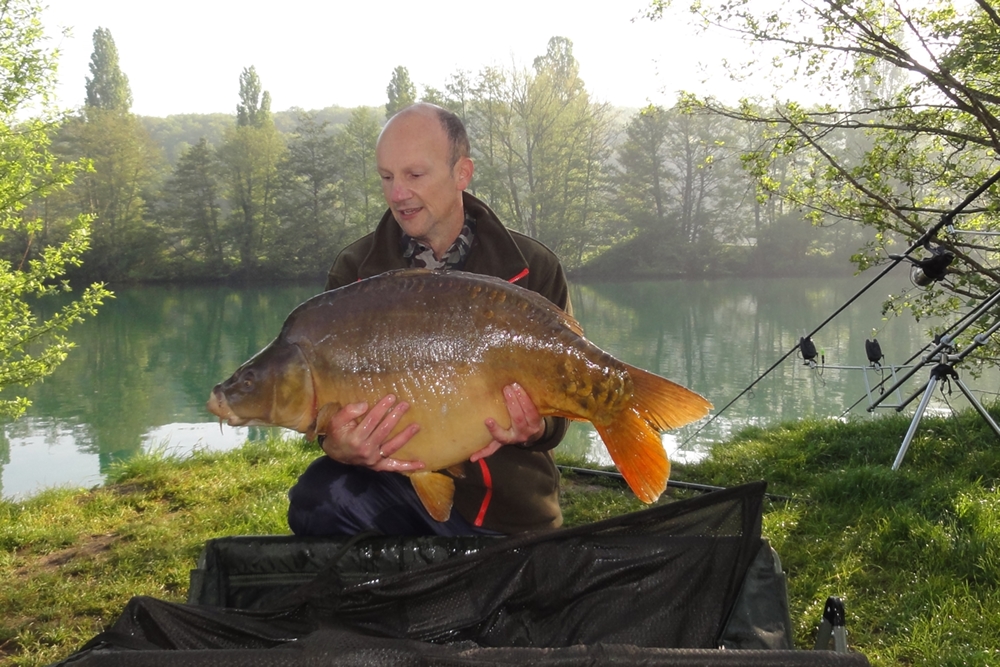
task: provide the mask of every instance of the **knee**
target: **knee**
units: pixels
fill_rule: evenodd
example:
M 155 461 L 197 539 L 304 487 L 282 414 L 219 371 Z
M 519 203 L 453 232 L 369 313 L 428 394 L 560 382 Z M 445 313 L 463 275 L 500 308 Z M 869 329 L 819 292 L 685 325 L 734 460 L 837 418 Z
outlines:
M 289 500 L 288 523 L 293 533 L 299 536 L 335 536 L 352 535 L 370 528 L 371 517 L 379 511 L 380 499 L 378 492 L 381 483 L 387 481 L 386 476 L 378 477 L 379 473 L 363 468 L 341 464 L 324 456 L 311 463 L 288 493 Z
M 312 536 L 328 534 L 329 527 L 323 528 L 330 521 L 323 519 L 334 514 L 337 506 L 335 488 L 339 480 L 347 471 L 341 469 L 346 467 L 326 457 L 320 457 L 311 463 L 288 492 L 289 505 L 288 512 L 288 524 L 293 533 L 300 536 Z

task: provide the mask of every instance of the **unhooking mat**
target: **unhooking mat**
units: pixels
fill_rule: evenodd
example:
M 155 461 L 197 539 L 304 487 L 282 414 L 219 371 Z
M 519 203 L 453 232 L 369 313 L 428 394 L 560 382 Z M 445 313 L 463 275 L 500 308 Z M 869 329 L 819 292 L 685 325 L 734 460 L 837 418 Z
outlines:
M 867 665 L 862 655 L 792 650 L 783 577 L 759 531 L 764 483 L 754 483 L 576 528 L 510 538 L 406 538 L 362 537 L 349 540 L 299 540 L 290 537 L 226 538 L 208 543 L 192 579 L 191 604 L 177 604 L 144 597 L 134 598 L 113 625 L 60 665 L 278 665 L 333 664 L 396 665 L 571 664 L 660 665 Z

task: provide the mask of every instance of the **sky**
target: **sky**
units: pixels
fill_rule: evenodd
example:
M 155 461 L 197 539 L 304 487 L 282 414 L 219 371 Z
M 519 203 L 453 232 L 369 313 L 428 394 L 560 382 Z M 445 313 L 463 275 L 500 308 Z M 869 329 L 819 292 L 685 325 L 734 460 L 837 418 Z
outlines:
M 678 90 L 717 88 L 726 81 L 716 63 L 724 52 L 733 48 L 723 39 L 708 40 L 691 26 L 683 10 L 656 22 L 641 18 L 649 3 L 642 0 L 506 0 L 454 2 L 382 0 L 376 3 L 335 0 L 290 0 L 268 3 L 234 2 L 230 0 L 172 0 L 168 2 L 137 2 L 133 0 L 48 0 L 41 19 L 60 52 L 58 96 L 60 107 L 75 108 L 83 103 L 95 28 L 109 29 L 119 50 L 120 66 L 130 80 L 136 114 L 154 116 L 188 113 L 234 112 L 238 101 L 239 77 L 245 67 L 254 66 L 265 90 L 271 92 L 273 112 L 291 108 L 318 109 L 330 106 L 385 105 L 387 86 L 395 66 L 404 65 L 420 92 L 428 85 L 442 90 L 452 74 L 463 69 L 474 73 L 489 65 L 529 67 L 536 56 L 544 54 L 550 36 L 569 37 L 585 84 L 593 99 L 622 107 L 640 107 L 650 103 L 672 105 Z M 700 65 L 698 54 L 717 59 Z

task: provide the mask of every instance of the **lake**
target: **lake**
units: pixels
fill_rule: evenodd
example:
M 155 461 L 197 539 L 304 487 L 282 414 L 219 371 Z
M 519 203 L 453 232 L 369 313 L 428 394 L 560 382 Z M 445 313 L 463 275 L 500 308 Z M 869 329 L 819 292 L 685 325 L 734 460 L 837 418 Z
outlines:
M 289 311 L 317 291 L 314 285 L 283 285 L 271 287 L 191 286 L 122 287 L 96 317 L 73 329 L 70 336 L 78 346 L 51 377 L 27 390 L 33 405 L 22 419 L 0 425 L 0 494 L 17 499 L 49 486 L 92 486 L 100 483 L 110 464 L 153 447 L 182 454 L 198 448 L 217 450 L 237 447 L 248 438 L 264 437 L 265 429 L 222 427 L 204 407 L 211 388 L 275 336 Z M 863 286 L 869 277 L 838 279 L 760 279 L 700 281 L 655 281 L 573 284 L 571 295 L 575 312 L 591 340 L 623 361 L 657 372 L 704 394 L 720 410 Z M 859 370 L 868 365 L 864 342 L 876 334 L 888 363 L 901 364 L 930 340 L 926 322 L 916 323 L 910 315 L 884 320 L 880 305 L 888 293 L 912 288 L 902 274 L 894 282 L 883 280 L 813 338 L 828 367 L 810 369 L 796 353 L 708 425 L 697 424 L 666 435 L 664 441 L 674 460 L 692 460 L 702 456 L 708 445 L 751 423 L 764 425 L 807 417 L 837 416 L 861 399 L 851 414 L 867 419 L 865 377 L 872 386 L 881 379 L 878 370 Z M 611 463 L 590 424 L 574 424 L 561 448 L 599 464 Z M 964 381 L 989 401 L 996 394 L 997 373 L 974 379 L 958 365 Z M 918 371 L 901 396 L 908 397 L 927 380 L 929 368 Z M 951 404 L 960 410 L 969 406 L 956 388 Z M 937 393 L 930 410 L 948 410 Z

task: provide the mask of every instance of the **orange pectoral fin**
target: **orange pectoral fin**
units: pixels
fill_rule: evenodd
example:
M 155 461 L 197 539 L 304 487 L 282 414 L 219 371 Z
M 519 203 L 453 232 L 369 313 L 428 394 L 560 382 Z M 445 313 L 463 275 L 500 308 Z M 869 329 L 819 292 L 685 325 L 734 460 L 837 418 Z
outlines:
M 330 420 L 335 414 L 341 410 L 342 406 L 338 403 L 331 402 L 325 404 L 319 408 L 315 419 L 309 428 L 306 434 L 308 440 L 313 440 L 318 436 L 325 435 Z
M 436 521 L 443 522 L 449 519 L 452 507 L 455 486 L 452 478 L 440 473 L 419 471 L 409 475 L 412 485 L 425 508 Z

